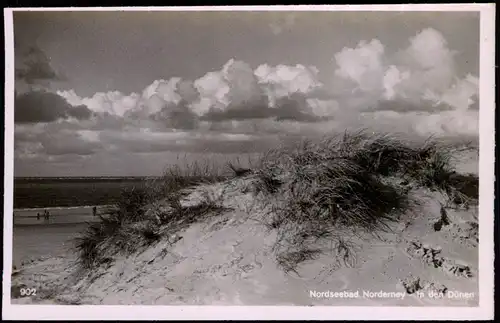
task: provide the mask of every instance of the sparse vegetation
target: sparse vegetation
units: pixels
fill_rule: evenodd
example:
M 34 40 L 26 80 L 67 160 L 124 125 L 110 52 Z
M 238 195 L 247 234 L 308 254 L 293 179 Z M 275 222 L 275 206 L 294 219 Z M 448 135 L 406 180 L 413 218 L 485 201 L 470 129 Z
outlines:
M 346 133 L 342 136 L 330 137 L 316 143 L 306 140 L 293 147 L 283 147 L 270 152 L 264 156 L 256 172 L 258 180 L 255 184 L 258 192 L 262 192 L 275 203 L 270 209 L 267 223 L 270 228 L 278 230 L 278 239 L 275 247 L 278 263 L 288 271 L 293 271 L 300 262 L 307 260 L 319 251 L 311 246 L 321 240 L 330 239 L 337 245 L 342 237 L 335 233 L 344 228 L 359 230 L 373 234 L 390 228 L 389 223 L 398 221 L 402 215 L 416 203 L 408 194 L 410 184 L 441 191 L 450 197 L 453 203 L 462 203 L 465 198 L 469 203 L 477 198 L 477 177 L 470 175 L 459 175 L 453 169 L 450 163 L 450 157 L 457 148 L 440 144 L 431 138 L 421 146 L 387 135 L 370 135 L 361 131 L 356 133 Z M 343 255 L 350 254 L 350 250 L 342 250 Z
M 251 169 L 239 167 L 230 162 L 228 162 L 227 165 L 229 169 L 233 172 L 236 177 L 242 177 L 251 173 Z
M 115 205 L 99 216 L 100 222 L 89 223 L 88 228 L 75 241 L 75 247 L 79 254 L 78 258 L 80 267 L 84 269 L 91 269 L 106 263 L 112 262 L 115 255 L 122 253 L 127 255 L 156 242 L 166 233 L 178 230 L 192 223 L 209 214 L 220 212 L 223 208 L 214 201 L 207 199 L 199 205 L 183 207 L 180 202 L 183 194 L 183 189 L 202 183 L 211 183 L 221 180 L 220 174 L 216 172 L 217 168 L 210 168 L 208 163 L 203 164 L 195 162 L 182 169 L 178 166 L 166 169 L 162 177 L 148 180 L 144 185 L 123 190 L 120 197 Z M 168 202 L 169 208 L 155 208 L 154 202 L 164 198 Z
M 174 193 L 178 193 L 182 190 L 188 187 L 203 183 L 214 183 L 225 179 L 226 177 L 215 164 L 208 161 L 198 161 L 190 162 L 186 160 L 182 162 L 179 157 L 174 165 L 168 166 L 164 169 L 162 176 L 158 178 L 156 177 L 146 180 L 146 184 L 145 187 L 152 200 L 166 197 Z M 183 169 L 178 165 L 184 165 Z
M 478 177 L 471 175 L 462 175 L 455 172 L 449 160 L 457 148 L 440 144 L 432 138 L 419 145 L 386 135 L 371 135 L 362 131 L 326 138 L 318 142 L 304 141 L 295 146 L 281 147 L 265 154 L 258 163 L 249 169 L 227 164 L 234 178 L 251 176 L 256 179 L 254 192 L 260 196 L 269 207 L 265 222 L 269 229 L 276 230 L 278 234 L 274 249 L 278 265 L 285 271 L 295 271 L 297 266 L 304 261 L 313 260 L 324 251 L 321 242 L 330 242 L 329 247 L 340 262 L 352 264 L 354 260 L 353 244 L 346 240 L 342 232 L 349 230 L 356 232 L 361 231 L 376 235 L 381 231 L 390 230 L 392 222 L 397 222 L 416 202 L 409 194 L 411 188 L 422 187 L 443 192 L 450 197 L 450 203 L 461 204 L 474 202 L 478 196 Z M 101 222 L 90 224 L 88 229 L 77 242 L 81 265 L 88 269 L 113 260 L 114 255 L 121 253 L 128 254 L 162 239 L 162 235 L 174 233 L 210 215 L 219 214 L 226 209 L 221 203 L 207 196 L 195 205 L 185 206 L 181 202 L 187 188 L 203 183 L 215 183 L 227 178 L 208 163 L 204 164 L 197 162 L 182 170 L 179 166 L 168 167 L 162 178 L 149 180 L 141 189 L 124 191 L 115 208 L 101 218 Z

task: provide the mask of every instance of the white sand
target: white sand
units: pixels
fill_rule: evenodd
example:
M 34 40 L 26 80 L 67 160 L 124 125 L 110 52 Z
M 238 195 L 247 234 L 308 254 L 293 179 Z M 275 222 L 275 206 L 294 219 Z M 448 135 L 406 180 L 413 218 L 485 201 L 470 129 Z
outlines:
M 267 231 L 259 222 L 261 208 L 251 193 L 243 193 L 241 188 L 246 183 L 239 182 L 222 192 L 223 184 L 197 188 L 183 203 L 195 205 L 204 191 L 210 191 L 213 198 L 224 196 L 224 204 L 235 209 L 224 214 L 193 225 L 183 231 L 131 256 L 118 256 L 110 268 L 102 268 L 91 277 L 74 277 L 72 266 L 73 254 L 67 253 L 64 258 L 55 257 L 26 265 L 13 279 L 13 285 L 37 286 L 40 295 L 32 298 L 13 299 L 13 303 L 101 304 L 113 304 L 174 305 L 179 304 L 218 305 L 396 305 L 478 306 L 478 249 L 474 238 L 468 230 L 471 222 L 477 224 L 477 212 L 473 210 L 458 212 L 448 209 L 449 224 L 436 231 L 434 225 L 440 218 L 442 196 L 424 190 L 414 191 L 420 198 L 429 197 L 424 204 L 406 217 L 412 220 L 394 227 L 394 233 L 382 235 L 383 242 L 367 236 L 352 239 L 356 257 L 349 267 L 331 253 L 326 253 L 314 261 L 308 261 L 299 266 L 298 273 L 285 274 L 277 265 L 271 249 L 275 241 L 276 233 Z M 358 298 L 324 297 L 311 297 L 311 292 L 360 292 Z M 432 297 L 432 291 L 447 291 L 465 292 L 460 298 Z M 363 292 L 380 292 L 399 293 L 390 298 L 363 297 Z M 415 295 L 410 284 L 423 293 L 423 298 Z M 467 277 L 467 265 L 471 271 Z

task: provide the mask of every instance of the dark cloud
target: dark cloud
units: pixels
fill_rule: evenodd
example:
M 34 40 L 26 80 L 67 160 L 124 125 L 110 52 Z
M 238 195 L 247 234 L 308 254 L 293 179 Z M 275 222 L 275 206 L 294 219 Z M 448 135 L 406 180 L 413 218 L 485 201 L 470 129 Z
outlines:
M 249 135 L 224 133 L 209 131 L 203 134 L 196 134 L 189 132 L 134 132 L 126 133 L 114 131 L 109 131 L 100 133 L 100 141 L 115 148 L 112 149 L 117 152 L 147 153 L 164 152 L 216 153 L 234 153 L 261 152 L 266 150 L 276 144 L 274 135 Z
M 192 137 L 185 133 L 178 136 L 170 132 L 162 132 L 144 133 L 135 131 L 133 132 L 103 131 L 100 135 L 101 141 L 113 147 L 115 151 L 120 152 L 126 152 L 124 151 L 139 153 L 161 152 L 174 151 L 178 151 L 178 147 L 180 147 Z M 177 143 L 178 139 L 182 140 L 182 144 Z
M 15 132 L 14 139 L 14 146 L 15 148 L 19 148 L 22 143 L 25 142 L 36 142 L 37 140 L 38 135 L 35 133 L 25 132 L 21 132 L 17 131 L 19 132 Z
M 54 156 L 73 155 L 79 155 L 83 156 L 90 155 L 102 150 L 103 146 L 94 132 L 82 129 L 77 125 L 63 122 L 61 123 L 49 123 L 43 126 L 37 125 L 17 125 L 15 130 L 14 141 L 14 149 L 17 154 L 25 154 L 36 155 Z M 85 139 L 88 137 L 87 132 L 91 134 L 90 139 Z
M 294 94 L 280 98 L 276 102 L 276 106 L 271 108 L 268 103 L 267 98 L 250 104 L 236 107 L 229 106 L 226 110 L 222 111 L 216 110 L 212 110 L 201 118 L 201 120 L 217 122 L 229 120 L 267 119 L 270 118 L 277 120 L 277 121 L 290 120 L 305 122 L 315 122 L 321 119 L 309 113 L 308 112 L 307 96 L 296 93 Z
M 94 112 L 94 119 L 90 121 L 88 126 L 87 124 L 87 129 L 96 131 L 105 130 L 121 130 L 128 124 L 133 122 L 133 120 L 126 119 L 119 116 L 113 115 L 108 112 Z M 86 122 L 82 122 L 83 125 Z
M 194 85 L 194 82 L 187 80 L 181 80 L 177 85 L 177 92 L 185 102 L 193 102 L 199 99 L 200 94 L 199 92 Z
M 16 80 L 23 80 L 29 84 L 33 84 L 39 81 L 61 81 L 66 79 L 64 76 L 56 72 L 51 65 L 50 60 L 44 52 L 36 45 L 30 46 L 22 46 L 19 42 L 15 42 L 15 76 Z
M 54 134 L 44 133 L 43 136 L 39 139 L 44 149 L 44 153 L 48 155 L 53 155 L 57 156 L 62 155 L 78 155 L 82 156 L 94 154 L 102 148 L 102 144 L 99 142 L 91 142 L 83 140 L 78 133 L 70 132 L 63 133 L 52 133 Z
M 277 100 L 276 104 L 276 108 L 271 110 L 276 110 L 275 116 L 277 121 L 288 120 L 298 121 L 305 122 L 315 122 L 321 119 L 311 114 L 306 112 L 308 105 L 306 96 L 301 94 L 294 94 Z
M 188 147 L 187 151 L 195 153 L 199 152 L 206 153 L 220 153 L 224 154 L 235 153 L 241 154 L 254 153 L 262 153 L 274 147 L 278 144 L 277 138 L 266 136 L 260 136 L 247 140 L 215 141 L 200 139 L 191 143 Z
M 84 105 L 81 105 L 70 108 L 67 112 L 68 116 L 81 120 L 85 120 L 90 118 L 92 115 L 92 111 L 89 109 Z
M 54 93 L 43 91 L 31 91 L 20 95 L 15 98 L 15 123 L 26 123 L 49 122 L 55 121 L 59 119 L 64 119 L 72 117 L 82 120 L 88 119 L 92 116 L 92 112 L 84 105 L 73 107 L 62 97 Z
M 231 141 L 203 139 L 201 138 L 191 139 L 179 144 L 172 142 L 165 142 L 155 141 L 141 142 L 137 141 L 133 142 L 127 141 L 125 144 L 131 152 L 138 153 L 168 152 L 211 153 L 248 153 L 263 152 L 273 147 L 276 143 L 275 141 L 271 141 L 267 138 L 262 137 L 249 140 L 235 140 Z
M 267 104 L 259 104 L 255 103 L 242 108 L 229 108 L 225 111 L 212 109 L 212 110 L 200 118 L 201 120 L 206 121 L 210 121 L 217 122 L 229 120 L 236 120 L 259 119 L 263 119 L 272 117 L 273 115 L 272 111 L 268 111 L 270 110 Z
M 182 101 L 177 104 L 173 104 L 165 103 L 165 106 L 158 112 L 148 117 L 152 120 L 158 122 L 165 126 L 168 129 L 173 129 L 192 130 L 197 128 L 197 116 L 186 106 L 187 102 Z
M 333 90 L 325 87 L 319 87 L 314 89 L 306 95 L 307 97 L 308 98 L 322 100 L 326 101 L 335 99 L 335 95 Z
M 447 104 L 443 103 L 435 104 L 437 103 L 429 101 L 423 100 L 415 101 L 403 100 L 400 99 L 396 100 L 386 100 L 380 101 L 375 104 L 370 108 L 366 109 L 369 111 L 390 111 L 403 113 L 408 112 L 429 112 L 433 113 L 435 112 L 450 111 L 456 109 L 451 106 Z

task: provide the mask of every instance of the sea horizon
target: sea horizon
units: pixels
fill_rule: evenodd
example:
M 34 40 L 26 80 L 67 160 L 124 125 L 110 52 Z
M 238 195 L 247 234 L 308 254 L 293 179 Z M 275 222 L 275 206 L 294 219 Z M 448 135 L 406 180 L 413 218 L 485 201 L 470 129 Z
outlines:
M 117 179 L 132 179 L 153 178 L 158 178 L 162 177 L 161 175 L 141 176 L 128 176 L 125 175 L 121 176 L 14 176 L 14 180 L 19 179 L 67 179 L 65 178 L 74 179 L 96 179 L 100 178 L 107 179 L 112 179 L 116 178 Z
M 109 207 L 113 206 L 115 204 L 100 204 L 98 205 L 85 205 L 63 206 L 50 206 L 46 207 L 18 208 L 13 208 L 14 213 L 15 212 L 32 211 L 55 210 L 64 210 L 79 209 L 96 207 L 100 208 Z M 30 217 L 32 215 L 27 215 L 17 214 L 17 216 L 26 216 Z

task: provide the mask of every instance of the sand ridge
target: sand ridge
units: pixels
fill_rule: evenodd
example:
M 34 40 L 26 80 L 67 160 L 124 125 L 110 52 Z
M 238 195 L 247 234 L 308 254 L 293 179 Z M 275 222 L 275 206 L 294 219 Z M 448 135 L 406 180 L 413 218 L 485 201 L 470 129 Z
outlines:
M 251 179 L 236 179 L 227 182 L 196 187 L 181 202 L 185 205 L 196 205 L 203 195 L 221 199 L 224 206 L 232 209 L 222 214 L 194 224 L 131 256 L 117 256 L 112 264 L 84 276 L 75 275 L 74 257 L 69 254 L 37 261 L 25 266 L 13 277 L 12 286 L 36 286 L 40 293 L 37 297 L 12 299 L 12 303 L 101 304 L 186 305 L 294 305 L 311 306 L 318 305 L 455 306 L 478 306 L 478 293 L 477 210 L 473 208 L 466 211 L 443 208 L 443 197 L 438 193 L 420 189 L 414 191 L 424 202 L 388 233 L 381 234 L 380 239 L 361 234 L 352 234 L 349 240 L 355 256 L 345 257 L 335 253 L 328 244 L 317 243 L 324 251 L 316 259 L 302 263 L 295 272 L 286 273 L 277 266 L 272 247 L 276 240 L 276 233 L 260 225 L 265 207 L 254 194 L 247 189 Z M 358 297 L 343 297 L 341 293 L 354 295 Z

